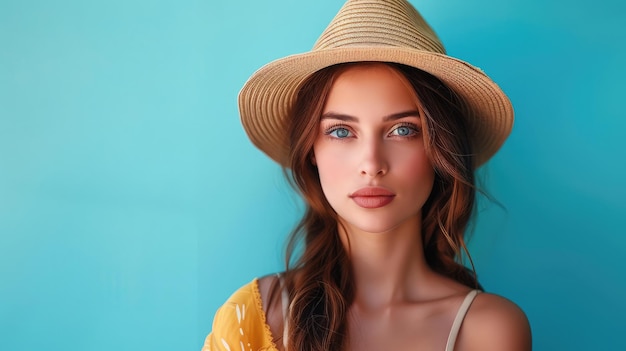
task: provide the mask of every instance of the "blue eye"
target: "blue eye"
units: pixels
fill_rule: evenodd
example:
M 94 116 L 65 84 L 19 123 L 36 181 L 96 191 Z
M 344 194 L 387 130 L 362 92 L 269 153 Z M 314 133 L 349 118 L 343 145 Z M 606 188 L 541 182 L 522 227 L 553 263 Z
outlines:
M 398 135 L 405 136 L 409 135 L 411 132 L 411 130 L 407 127 L 400 127 L 396 129 Z
M 348 129 L 339 127 L 328 132 L 327 134 L 333 136 L 333 137 L 341 139 L 349 137 L 351 133 L 350 132 Z
M 392 130 L 390 134 L 394 136 L 407 137 L 413 136 L 414 135 L 418 133 L 418 128 L 416 127 L 405 125 L 401 125 Z

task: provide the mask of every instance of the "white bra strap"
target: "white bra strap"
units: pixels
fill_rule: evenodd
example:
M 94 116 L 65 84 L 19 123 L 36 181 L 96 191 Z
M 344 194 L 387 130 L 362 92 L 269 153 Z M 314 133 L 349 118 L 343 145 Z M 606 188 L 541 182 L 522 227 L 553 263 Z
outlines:
M 445 350 L 448 351 L 453 351 L 455 346 L 456 341 L 460 328 L 469 308 L 477 294 L 481 291 L 479 290 L 471 290 L 467 295 L 461 305 L 457 313 L 450 331 Z
M 288 322 L 287 313 L 289 304 L 289 300 L 287 290 L 284 284 L 284 280 L 282 275 L 279 275 L 279 279 L 281 291 L 283 322 L 284 326 L 283 331 L 283 344 L 285 349 L 287 348 L 288 338 Z

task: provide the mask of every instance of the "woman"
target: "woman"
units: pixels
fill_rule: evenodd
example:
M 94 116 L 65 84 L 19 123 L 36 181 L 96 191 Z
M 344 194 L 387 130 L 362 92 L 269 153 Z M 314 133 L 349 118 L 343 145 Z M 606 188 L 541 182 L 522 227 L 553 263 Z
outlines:
M 524 313 L 513 303 L 497 295 L 482 293 L 474 272 L 457 263 L 463 254 L 469 256 L 463 238 L 475 202 L 474 170 L 493 155 L 509 135 L 514 113 L 507 97 L 480 69 L 448 56 L 431 28 L 408 2 L 400 0 L 349 0 L 324 32 L 311 52 L 282 58 L 263 67 L 250 78 L 240 93 L 240 111 L 243 125 L 254 144 L 287 169 L 288 175 L 308 206 L 302 220 L 291 235 L 284 274 L 262 277 L 239 289 L 219 311 L 202 350 L 531 350 L 530 329 Z

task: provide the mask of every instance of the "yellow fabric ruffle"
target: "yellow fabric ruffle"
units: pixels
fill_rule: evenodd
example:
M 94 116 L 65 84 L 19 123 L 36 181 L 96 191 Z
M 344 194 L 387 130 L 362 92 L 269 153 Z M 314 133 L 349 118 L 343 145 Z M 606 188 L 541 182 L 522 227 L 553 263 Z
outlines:
M 258 279 L 255 278 L 251 283 L 245 285 L 235 292 L 218 310 L 214 318 L 212 329 L 205 341 L 202 351 L 278 351 L 274 343 L 270 329 L 267 323 L 258 286 Z

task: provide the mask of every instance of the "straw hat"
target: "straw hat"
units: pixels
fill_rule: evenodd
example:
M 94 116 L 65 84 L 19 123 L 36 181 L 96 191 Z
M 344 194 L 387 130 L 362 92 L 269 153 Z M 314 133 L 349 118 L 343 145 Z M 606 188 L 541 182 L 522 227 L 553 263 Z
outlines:
M 288 166 L 288 116 L 300 86 L 306 78 L 318 70 L 340 63 L 368 61 L 393 62 L 411 66 L 427 72 L 437 77 L 460 96 L 467 108 L 469 133 L 475 156 L 476 167 L 487 161 L 501 146 L 511 131 L 514 115 L 512 106 L 508 98 L 498 86 L 479 69 L 465 62 L 446 55 L 445 49 L 435 33 L 412 5 L 404 0 L 348 0 L 318 39 L 311 51 L 278 59 L 264 66 L 254 73 L 245 84 L 239 94 L 239 107 L 242 124 L 253 144 L 281 165 Z

